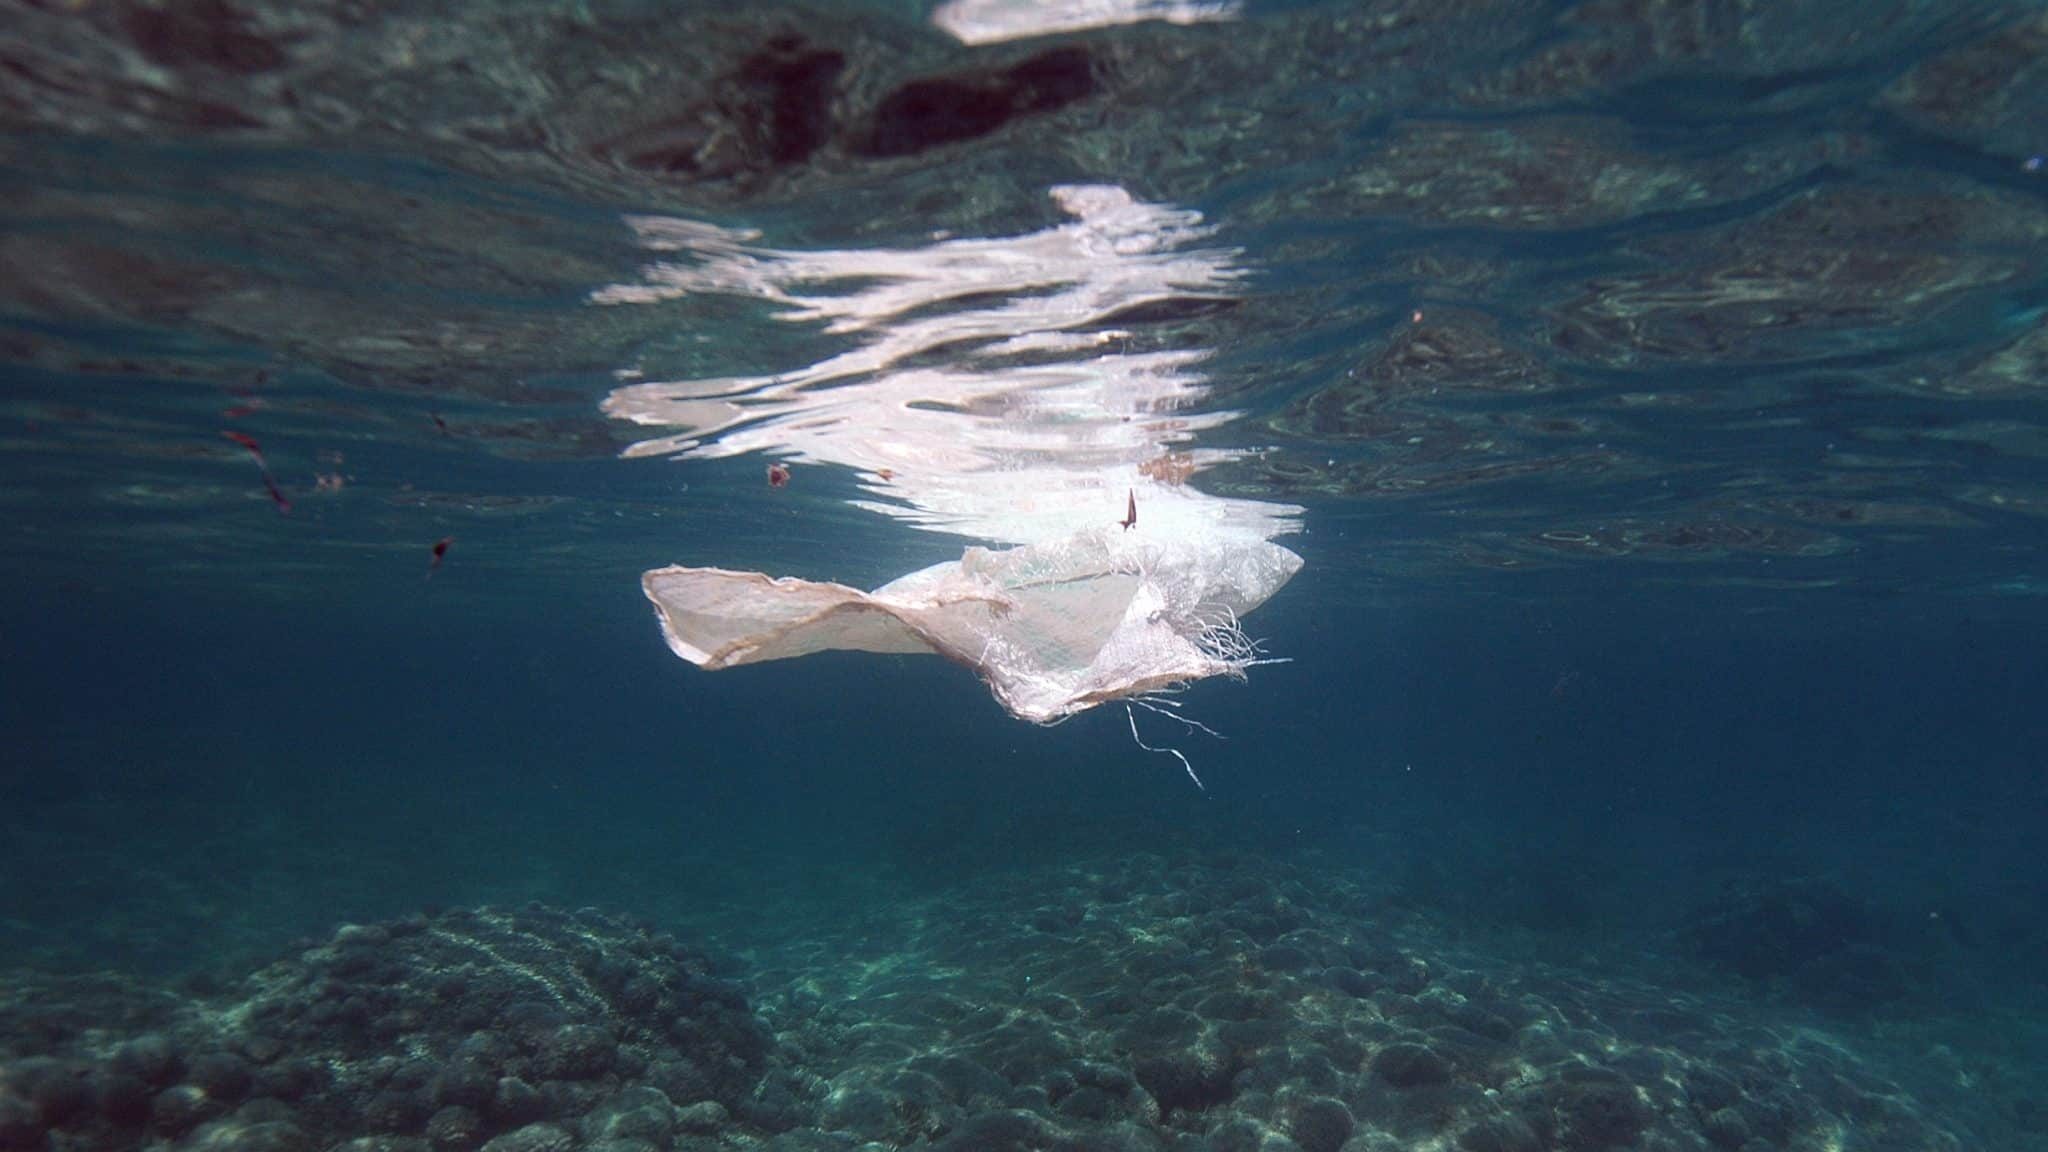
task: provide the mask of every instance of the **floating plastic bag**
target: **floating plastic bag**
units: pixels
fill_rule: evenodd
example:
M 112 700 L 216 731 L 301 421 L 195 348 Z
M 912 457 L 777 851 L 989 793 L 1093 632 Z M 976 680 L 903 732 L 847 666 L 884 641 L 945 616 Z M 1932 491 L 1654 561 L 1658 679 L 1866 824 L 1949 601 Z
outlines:
M 1111 700 L 1158 709 L 1199 728 L 1153 694 L 1212 676 L 1239 676 L 1260 657 L 1237 623 L 1299 570 L 1301 559 L 1271 539 L 1299 530 L 1298 507 L 1204 492 L 1188 481 L 1202 469 L 1243 457 L 1247 450 L 1198 446 L 1197 438 L 1237 415 L 1205 406 L 1204 350 L 1123 327 L 1202 315 L 1233 294 L 1243 275 L 1233 249 L 1212 246 L 1198 212 L 1140 201 L 1115 186 L 1059 186 L 1050 195 L 1069 219 L 1023 235 L 995 238 L 936 236 L 928 243 L 873 249 L 786 250 L 766 246 L 755 233 L 693 221 L 639 217 L 628 223 L 662 257 L 638 283 L 608 286 L 591 297 L 605 306 L 668 306 L 715 344 L 713 313 L 694 310 L 707 295 L 764 301 L 777 321 L 813 324 L 846 344 L 818 362 L 769 374 L 656 381 L 625 371 L 603 410 L 661 434 L 630 447 L 626 455 L 714 459 L 759 452 L 774 460 L 771 490 L 789 488 L 793 470 L 822 464 L 850 471 L 863 495 L 851 504 L 913 526 L 991 543 L 868 592 L 840 585 L 704 567 L 663 567 L 642 577 L 672 651 L 710 670 L 831 650 L 937 653 L 974 669 L 1013 716 L 1047 724 Z
M 961 559 L 910 573 L 868 594 L 843 585 L 711 568 L 670 567 L 647 572 L 641 580 L 674 653 L 704 668 L 716 669 L 837 649 L 893 653 L 933 652 L 974 668 L 1011 715 L 1047 724 L 1108 701 L 1141 696 L 1216 675 L 1240 676 L 1258 655 L 1237 625 L 1238 617 L 1266 600 L 1301 567 L 1301 558 L 1281 546 L 1253 538 L 1194 546 L 1155 541 L 1111 524 L 1057 541 L 1000 550 L 970 547 Z

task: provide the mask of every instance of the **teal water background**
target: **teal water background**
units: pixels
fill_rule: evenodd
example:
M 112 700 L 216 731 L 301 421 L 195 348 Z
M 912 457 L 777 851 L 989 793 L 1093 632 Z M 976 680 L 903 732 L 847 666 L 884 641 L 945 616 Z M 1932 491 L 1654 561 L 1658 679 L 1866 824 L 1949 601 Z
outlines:
M 251 124 L 152 121 L 122 94 L 151 84 L 79 54 L 80 85 L 50 81 L 65 42 L 20 7 L 0 144 L 0 497 L 8 541 L 0 550 L 0 966 L 226 980 L 335 925 L 430 907 L 531 901 L 622 910 L 740 947 L 880 907 L 1060 859 L 1237 852 L 1386 877 L 1446 933 L 1507 959 L 1664 964 L 1669 979 L 1884 1044 L 1935 1093 L 1995 1082 L 1983 1106 L 2002 1139 L 2041 1141 L 2048 1046 L 2048 709 L 2048 175 L 2039 171 L 2048 38 L 2036 5 L 1891 5 L 1866 39 L 1842 5 L 1444 8 L 1253 5 L 1238 23 L 1078 32 L 1091 87 L 902 156 L 875 144 L 887 93 L 921 75 L 999 76 L 1034 47 L 960 48 L 900 10 L 775 11 L 705 32 L 694 80 L 663 79 L 624 5 L 611 34 L 646 124 L 499 78 L 423 82 L 397 68 L 337 127 L 306 110 L 382 66 L 309 64 L 329 24 L 276 38 L 286 55 Z M 623 367 L 679 378 L 781 372 L 845 344 L 736 295 L 601 309 L 589 297 L 647 262 L 622 218 L 648 212 L 755 229 L 781 250 L 860 249 L 1051 227 L 1049 187 L 1093 181 L 1200 212 L 1247 272 L 1227 302 L 1182 299 L 1117 319 L 1147 349 L 1201 348 L 1214 404 L 1242 415 L 1190 446 L 1259 450 L 1191 480 L 1200 490 L 1302 504 L 1304 572 L 1245 623 L 1283 663 L 1189 690 L 1185 707 L 1228 739 L 1179 738 L 1208 789 L 1134 746 L 1119 708 L 1042 730 L 1007 718 L 967 671 L 929 658 L 840 654 L 704 674 L 667 653 L 637 584 L 642 569 L 683 562 L 875 585 L 967 544 L 853 510 L 854 477 L 816 466 L 771 489 L 764 460 L 621 459 L 637 433 L 598 412 Z M 785 33 L 847 52 L 815 130 L 787 120 L 797 80 L 733 80 Z M 548 11 L 461 36 L 539 76 L 575 75 Z M 673 119 L 732 117 L 745 147 L 664 169 L 631 159 Z M 1829 926 L 1743 951 L 1711 940 L 1731 908 L 1783 899 Z M 245 74 L 185 56 L 158 64 L 221 100 Z M 281 516 L 227 428 L 255 436 L 292 510 Z M 671 90 L 727 76 L 711 114 Z M 559 131 L 489 136 L 483 121 Z

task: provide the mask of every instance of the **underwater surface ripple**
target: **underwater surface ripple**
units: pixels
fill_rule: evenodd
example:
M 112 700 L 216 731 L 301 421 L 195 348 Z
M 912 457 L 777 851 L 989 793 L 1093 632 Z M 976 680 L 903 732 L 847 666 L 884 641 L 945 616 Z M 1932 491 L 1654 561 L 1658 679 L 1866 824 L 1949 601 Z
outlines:
M 724 8 L 618 0 L 479 5 L 248 0 L 0 4 L 0 979 L 0 1152 L 138 1148 L 454 1152 L 973 1149 L 1317 1152 L 2048 1149 L 2048 711 L 2048 20 L 2037 3 L 963 0 Z M 661 572 L 707 582 L 703 600 L 659 599 Z M 791 624 L 797 589 L 832 606 Z

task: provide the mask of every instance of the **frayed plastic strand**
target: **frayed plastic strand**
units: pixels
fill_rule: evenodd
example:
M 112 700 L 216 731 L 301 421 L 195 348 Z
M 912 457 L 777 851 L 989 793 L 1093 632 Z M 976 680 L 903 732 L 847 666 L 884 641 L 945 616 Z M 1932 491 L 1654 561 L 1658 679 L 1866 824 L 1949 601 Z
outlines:
M 1140 737 L 1136 728 L 1134 714 L 1126 702 L 1126 712 L 1132 737 L 1137 746 L 1148 752 L 1170 754 L 1178 759 L 1189 777 L 1201 791 L 1206 792 L 1206 788 L 1183 753 L 1172 747 L 1155 748 L 1146 744 Z

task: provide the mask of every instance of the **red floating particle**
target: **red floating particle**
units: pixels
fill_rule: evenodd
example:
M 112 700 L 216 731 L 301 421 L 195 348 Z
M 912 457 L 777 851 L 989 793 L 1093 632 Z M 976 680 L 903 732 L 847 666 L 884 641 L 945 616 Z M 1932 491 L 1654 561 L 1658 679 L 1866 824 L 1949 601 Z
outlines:
M 292 511 L 292 505 L 290 501 L 282 492 L 266 468 L 263 473 L 262 477 L 267 493 L 278 509 L 280 514 L 287 515 Z
M 292 508 L 290 501 L 282 492 L 272 476 L 259 444 L 253 437 L 235 430 L 221 430 L 222 437 L 244 448 L 258 464 L 267 493 L 282 514 L 289 514 Z

